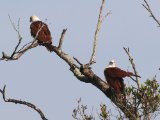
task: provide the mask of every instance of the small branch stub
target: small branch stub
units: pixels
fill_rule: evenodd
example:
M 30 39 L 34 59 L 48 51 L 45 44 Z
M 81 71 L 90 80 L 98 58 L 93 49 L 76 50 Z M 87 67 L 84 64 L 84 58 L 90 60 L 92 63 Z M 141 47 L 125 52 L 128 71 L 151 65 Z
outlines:
M 68 29 L 63 29 L 62 34 L 61 32 L 61 37 L 59 42 L 58 49 L 61 49 L 62 47 L 62 46 L 64 39 L 65 34 L 67 30 Z

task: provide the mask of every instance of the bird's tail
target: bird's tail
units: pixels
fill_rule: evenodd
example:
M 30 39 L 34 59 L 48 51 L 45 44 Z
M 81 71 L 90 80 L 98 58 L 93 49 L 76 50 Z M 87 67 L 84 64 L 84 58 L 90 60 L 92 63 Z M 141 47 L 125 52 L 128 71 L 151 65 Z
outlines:
M 45 46 L 47 50 L 51 52 L 54 51 L 54 46 L 50 43 L 43 43 L 43 46 Z
M 141 78 L 139 75 L 135 74 L 134 74 L 131 72 L 127 72 L 128 76 L 128 77 L 133 76 Z

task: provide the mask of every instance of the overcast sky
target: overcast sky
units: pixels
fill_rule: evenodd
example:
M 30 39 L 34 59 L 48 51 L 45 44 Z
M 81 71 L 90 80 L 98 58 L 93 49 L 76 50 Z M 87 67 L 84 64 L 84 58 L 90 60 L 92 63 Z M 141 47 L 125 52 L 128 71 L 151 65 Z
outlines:
M 77 80 L 69 70 L 69 66 L 54 53 L 50 53 L 43 47 L 39 46 L 27 52 L 17 61 L 8 61 L 10 62 L 2 61 L 0 63 L 0 86 L 2 89 L 5 83 L 7 85 L 6 92 L 7 97 L 12 98 L 25 100 L 33 103 L 41 109 L 49 120 L 72 120 L 72 111 L 77 105 L 76 101 L 81 97 L 84 104 L 88 104 L 90 111 L 93 107 L 96 114 L 100 104 L 104 103 L 115 112 L 114 108 L 109 99 L 99 90 L 90 84 L 83 83 Z M 16 0 L 12 1 L 8 0 L 2 0 L 0 6 L 1 10 L 0 11 L 0 32 L 1 36 L 0 45 L 0 52 L 4 51 L 10 55 L 18 41 L 16 32 L 13 29 L 9 20 L 8 13 L 16 24 L 20 17 L 20 32 L 23 38 L 23 44 L 32 41 L 33 39 L 30 35 L 30 24 L 29 19 L 31 15 L 37 15 L 42 21 L 46 21 L 52 34 L 54 46 L 58 44 L 62 29 L 67 28 L 68 30 L 64 40 L 63 49 L 66 53 L 79 59 L 83 63 L 87 63 L 90 58 L 92 50 L 92 46 L 101 0 L 37 0 L 28 0 L 24 1 L 20 0 Z M 145 81 L 148 78 L 153 78 L 156 74 L 158 79 L 160 76 L 160 72 L 158 69 L 160 66 L 160 56 L 159 52 L 160 48 L 160 30 L 144 8 L 142 6 L 143 1 L 137 0 L 106 0 L 106 6 L 104 10 L 105 14 L 108 10 L 112 10 L 112 14 L 105 19 L 100 33 L 96 59 L 96 63 L 91 68 L 104 80 L 103 70 L 112 58 L 116 61 L 118 66 L 125 70 L 133 71 L 125 53 L 122 47 L 129 47 L 133 57 L 134 57 L 138 72 L 142 78 L 141 83 Z M 10 103 L 4 103 L 1 96 L 0 101 L 0 120 L 40 120 L 40 116 L 36 112 L 31 109 L 21 105 L 17 105 Z M 160 16 L 160 1 L 156 0 L 149 1 L 156 16 Z M 130 79 L 125 79 L 125 84 L 131 81 Z

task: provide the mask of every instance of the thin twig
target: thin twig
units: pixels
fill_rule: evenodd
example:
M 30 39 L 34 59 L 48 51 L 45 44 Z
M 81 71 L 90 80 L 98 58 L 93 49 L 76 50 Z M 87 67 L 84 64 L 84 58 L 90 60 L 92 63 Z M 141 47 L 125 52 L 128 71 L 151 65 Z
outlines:
M 150 6 L 146 0 L 144 0 L 144 3 L 146 3 L 141 5 L 150 13 L 150 17 L 152 17 L 154 21 L 158 24 L 158 27 L 160 27 L 160 22 L 155 16 L 150 7 Z
M 107 15 L 108 16 L 112 13 L 111 9 L 110 11 L 106 13 L 106 14 L 102 19 L 102 23 L 105 19 L 106 17 L 107 19 Z
M 18 43 L 15 48 L 12 54 L 11 53 L 11 58 L 13 58 L 13 57 L 21 43 L 22 39 L 22 36 L 20 34 L 20 19 L 19 17 L 18 22 L 17 27 L 16 27 L 14 22 L 12 20 L 9 14 L 8 16 L 14 30 L 17 32 L 18 36 Z
M 15 49 L 12 54 L 11 57 L 12 59 L 15 54 L 18 48 L 21 43 L 21 40 L 23 39 L 19 39 L 19 41 L 15 48 Z
M 61 37 L 59 42 L 58 49 L 61 49 L 62 47 L 62 46 L 64 39 L 65 34 L 67 30 L 68 29 L 63 29 L 62 34 L 61 32 Z
M 83 65 L 77 58 L 73 57 L 73 58 L 81 67 Z
M 0 89 L 0 91 L 3 97 L 4 102 L 8 102 L 17 104 L 21 104 L 31 108 L 34 110 L 41 116 L 42 120 L 47 120 L 47 119 L 41 110 L 35 105 L 29 102 L 24 101 L 20 100 L 12 99 L 9 98 L 8 100 L 5 95 L 5 92 L 6 84 L 3 88 L 3 90 Z
M 22 46 L 22 48 L 18 50 L 18 52 L 22 51 L 25 47 L 32 43 L 33 41 L 30 42 Z
M 13 56 L 14 57 L 9 56 L 4 52 L 2 52 L 2 58 L 0 58 L 0 60 L 6 60 L 4 61 L 14 60 L 18 60 L 24 53 L 30 49 L 34 48 L 38 46 L 38 44 L 35 40 L 34 43 L 32 42 L 33 43 L 27 46 L 23 49 L 20 51 L 16 52 Z
M 138 76 L 139 76 L 137 71 L 136 68 L 134 61 L 130 54 L 129 48 L 125 48 L 124 46 L 124 49 L 127 54 L 129 58 L 129 60 L 131 64 L 134 71 L 135 77 L 136 77 L 136 81 L 138 88 L 140 87 L 139 80 Z
M 12 20 L 9 14 L 8 16 L 10 21 L 14 30 L 17 32 L 18 32 L 18 30 L 15 25 L 15 24 Z
M 37 47 L 38 45 L 37 41 L 31 41 L 33 42 L 29 45 L 25 47 L 14 55 L 16 56 L 15 57 L 20 55 L 17 54 L 22 54 L 23 52 L 23 54 L 30 49 Z
M 132 77 L 130 76 L 131 79 L 135 82 L 137 81 Z
M 89 64 L 90 63 L 91 64 L 95 63 L 96 52 L 98 40 L 99 33 L 102 25 L 103 16 L 102 15 L 103 7 L 104 9 L 105 0 L 102 0 L 102 3 L 100 9 L 98 21 L 95 33 L 94 40 L 93 50 L 90 60 Z
M 3 99 L 6 103 L 5 91 L 6 85 L 4 85 L 3 90 L 0 89 L 1 94 L 2 92 Z

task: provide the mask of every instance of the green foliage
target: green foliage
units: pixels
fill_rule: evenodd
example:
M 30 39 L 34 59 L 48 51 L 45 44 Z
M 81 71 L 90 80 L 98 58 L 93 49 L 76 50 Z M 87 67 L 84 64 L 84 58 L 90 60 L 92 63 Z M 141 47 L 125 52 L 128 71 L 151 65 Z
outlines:
M 110 116 L 108 110 L 107 111 L 107 106 L 105 104 L 101 104 L 100 107 L 100 114 L 99 112 L 100 117 L 99 115 L 100 120 L 110 120 Z
M 153 80 L 147 79 L 145 83 L 141 84 L 139 88 L 136 88 L 132 86 L 131 87 L 127 87 L 125 91 L 126 92 L 126 96 L 127 104 L 131 106 L 134 106 L 135 107 L 135 111 L 137 115 L 137 116 L 141 117 L 152 116 L 150 115 L 155 113 L 153 112 L 159 111 L 160 105 L 160 90 L 159 85 L 156 80 L 156 78 L 151 79 Z
M 125 97 L 126 103 L 121 103 L 125 108 L 128 112 L 129 114 L 133 114 L 137 120 L 141 120 L 142 118 L 145 120 L 149 120 L 158 115 L 156 113 L 160 108 L 160 90 L 158 82 L 157 83 L 156 78 L 151 79 L 153 80 L 148 79 L 142 84 L 137 88 L 133 86 L 127 87 L 125 89 Z M 109 117 L 116 117 L 117 120 L 121 120 L 125 119 L 125 117 L 120 110 L 121 109 L 118 109 L 119 115 L 117 116 L 111 114 L 111 110 L 110 113 L 107 109 L 107 106 L 104 104 L 100 104 L 100 107 L 98 115 L 99 117 L 96 119 L 94 114 L 94 117 L 91 111 L 89 114 L 87 111 L 87 105 L 83 105 L 81 102 L 81 98 L 79 101 L 78 99 L 78 104 L 77 108 L 73 110 L 73 114 L 72 115 L 74 119 L 78 120 L 108 120 L 112 119 Z

